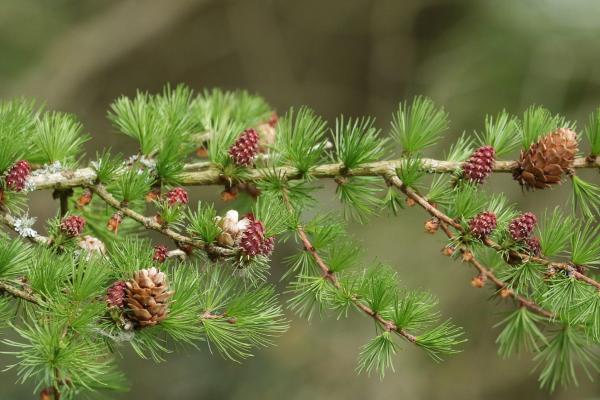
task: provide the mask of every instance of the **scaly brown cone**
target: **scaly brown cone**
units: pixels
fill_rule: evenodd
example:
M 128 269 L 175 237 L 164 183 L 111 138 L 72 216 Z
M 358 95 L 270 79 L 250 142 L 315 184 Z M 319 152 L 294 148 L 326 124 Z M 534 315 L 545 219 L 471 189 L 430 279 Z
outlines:
M 572 130 L 565 128 L 559 128 L 554 131 L 542 137 L 526 151 L 521 151 L 521 155 L 518 166 L 513 173 L 513 177 L 522 185 L 529 189 L 543 189 L 548 188 L 552 185 L 560 183 L 564 175 L 572 168 L 574 159 L 578 151 L 577 134 Z
M 125 282 L 125 300 L 127 317 L 133 322 L 137 328 L 142 328 L 156 325 L 167 317 L 168 311 L 168 303 L 173 294 L 169 289 L 168 281 L 165 274 L 156 268 L 141 269 L 135 273 L 133 278 Z

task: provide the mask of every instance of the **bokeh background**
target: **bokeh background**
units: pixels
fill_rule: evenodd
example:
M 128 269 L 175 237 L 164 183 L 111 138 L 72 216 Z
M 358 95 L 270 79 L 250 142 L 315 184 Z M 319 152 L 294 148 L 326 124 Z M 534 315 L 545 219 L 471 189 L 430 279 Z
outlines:
M 461 0 L 170 0 L 1 0 L 0 5 L 0 97 L 29 96 L 51 108 L 77 114 L 94 138 L 87 146 L 88 155 L 105 146 L 130 154 L 136 151 L 134 142 L 115 133 L 105 117 L 110 102 L 120 95 L 133 95 L 137 89 L 159 91 L 165 83 L 185 83 L 198 91 L 205 88 L 244 89 L 263 95 L 281 114 L 290 106 L 309 105 L 330 121 L 338 115 L 373 115 L 385 133 L 398 102 L 419 94 L 427 94 L 449 111 L 453 125 L 445 144 L 461 133 L 482 128 L 484 115 L 504 109 L 520 114 L 529 104 L 542 104 L 584 125 L 588 114 L 600 104 L 600 2 L 592 0 L 515 0 L 493 1 Z M 121 363 L 131 381 L 131 392 L 113 398 L 129 399 L 341 399 L 600 399 L 600 385 L 588 382 L 583 373 L 579 388 L 549 394 L 538 389 L 530 355 L 503 360 L 496 357 L 496 324 L 510 307 L 489 301 L 490 291 L 470 288 L 471 269 L 439 255 L 443 239 L 422 234 L 425 215 L 418 209 L 407 209 L 395 218 L 383 214 L 366 225 L 351 225 L 352 232 L 361 240 L 368 255 L 394 265 L 406 287 L 427 289 L 439 297 L 443 313 L 465 327 L 469 341 L 461 354 L 435 365 L 419 350 L 406 345 L 395 359 L 395 372 L 381 381 L 377 377 L 357 376 L 354 370 L 359 347 L 373 335 L 372 323 L 358 315 L 342 321 L 326 318 L 309 323 L 291 315 L 291 330 L 276 341 L 278 346 L 262 351 L 238 366 L 210 353 L 209 349 L 176 351 L 162 365 L 142 360 L 126 351 Z M 563 205 L 568 196 L 568 185 L 552 191 L 524 194 L 508 175 L 493 177 L 488 188 L 504 192 L 523 208 L 539 212 L 547 206 Z M 0 399 L 33 399 L 32 386 L 15 384 L 16 375 L 11 371 L 0 374 Z M 56 212 L 49 193 L 35 193 L 30 210 L 42 220 Z M 276 283 L 283 271 L 282 257 L 294 250 L 290 243 L 277 248 L 271 279 Z M 338 209 L 330 184 L 320 194 L 324 208 Z M 194 197 L 218 201 L 216 188 L 194 189 Z M 2 366 L 11 361 L 9 356 L 0 356 Z M 586 172 L 598 184 L 597 171 Z M 444 146 L 431 153 L 441 155 Z

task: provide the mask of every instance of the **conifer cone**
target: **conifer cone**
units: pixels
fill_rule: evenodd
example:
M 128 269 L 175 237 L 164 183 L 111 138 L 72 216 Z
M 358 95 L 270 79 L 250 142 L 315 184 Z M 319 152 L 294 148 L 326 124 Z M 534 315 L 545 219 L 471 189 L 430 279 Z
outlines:
M 528 239 L 527 239 L 525 243 L 528 250 L 531 255 L 536 256 L 540 256 L 541 254 L 541 245 L 540 241 L 538 237 L 532 237 Z
M 511 236 L 515 241 L 519 241 L 527 239 L 531 234 L 537 222 L 537 218 L 532 212 L 527 212 L 515 218 L 511 221 L 508 228 Z
M 161 263 L 165 262 L 167 258 L 168 254 L 168 250 L 166 246 L 160 244 L 155 246 L 154 247 L 153 261 L 155 261 Z
M 153 267 L 148 269 L 142 269 L 136 272 L 133 278 L 125 282 L 125 298 L 126 312 L 129 319 L 135 324 L 137 328 L 142 328 L 156 325 L 162 321 L 167 317 L 169 301 L 173 294 L 169 289 L 168 281 L 164 273 Z
M 262 255 L 267 256 L 271 254 L 274 248 L 274 237 L 265 238 L 264 226 L 261 221 L 256 220 L 253 215 L 246 216 L 249 221 L 248 225 L 243 232 L 240 242 L 240 249 L 245 255 L 250 256 Z
M 107 289 L 106 298 L 107 305 L 112 308 L 123 308 L 125 301 L 125 292 L 127 287 L 124 281 L 116 281 Z
M 68 236 L 73 237 L 79 236 L 82 233 L 86 223 L 85 219 L 82 217 L 74 215 L 63 218 L 60 225 L 60 230 Z
M 172 206 L 178 204 L 184 205 L 187 204 L 189 200 L 187 191 L 181 187 L 177 187 L 169 191 L 166 196 L 169 206 Z
M 473 218 L 469 221 L 469 225 L 470 231 L 475 238 L 483 239 L 489 235 L 496 227 L 497 223 L 496 215 L 492 212 L 487 211 L 478 214 Z
M 522 185 L 529 189 L 544 189 L 560 182 L 564 174 L 568 172 L 572 167 L 575 156 L 578 151 L 577 135 L 574 131 L 564 128 L 560 128 L 542 137 L 526 151 L 522 150 L 518 166 L 513 172 L 513 177 Z
M 483 146 L 477 149 L 472 155 L 463 165 L 463 172 L 466 179 L 474 183 L 481 184 L 485 181 L 492 172 L 495 160 L 495 149 L 491 146 Z
M 259 149 L 259 135 L 255 129 L 246 129 L 234 143 L 229 150 L 229 154 L 237 166 L 247 166 L 251 165 Z
M 221 232 L 217 238 L 217 243 L 224 246 L 232 246 L 238 243 L 241 239 L 243 233 L 250 223 L 248 218 L 239 219 L 239 213 L 235 210 L 229 210 L 224 217 L 216 217 L 216 224 L 221 230 Z
M 20 160 L 15 163 L 7 172 L 6 177 L 6 184 L 9 189 L 18 192 L 22 191 L 25 187 L 26 180 L 31 172 L 31 168 L 29 163 L 25 160 Z

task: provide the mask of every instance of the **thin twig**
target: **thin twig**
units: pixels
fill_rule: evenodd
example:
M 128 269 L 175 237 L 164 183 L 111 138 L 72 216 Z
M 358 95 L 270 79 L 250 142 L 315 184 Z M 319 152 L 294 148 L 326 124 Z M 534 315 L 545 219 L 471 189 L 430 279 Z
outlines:
M 98 195 L 104 202 L 116 210 L 120 211 L 124 215 L 138 222 L 147 228 L 158 232 L 170 238 L 176 242 L 182 244 L 186 244 L 198 249 L 203 250 L 211 255 L 222 257 L 232 256 L 236 254 L 235 250 L 209 244 L 203 242 L 181 234 L 173 230 L 168 227 L 157 222 L 155 218 L 147 217 L 125 206 L 118 200 L 110 194 L 104 186 L 100 184 L 90 185 L 87 187 Z
M 382 326 L 385 331 L 396 333 L 412 343 L 417 343 L 417 337 L 399 327 L 392 321 L 384 318 L 364 303 L 356 296 L 352 296 L 352 301 L 355 306 L 364 313 L 373 319 Z M 302 242 L 305 250 L 309 252 L 319 267 L 323 276 L 323 278 L 330 282 L 333 286 L 340 290 L 341 286 L 334 272 L 329 268 L 325 262 L 320 256 L 310 241 L 306 233 L 301 225 L 297 225 L 296 230 Z M 291 207 L 288 197 L 284 189 L 283 194 L 283 199 L 288 209 Z

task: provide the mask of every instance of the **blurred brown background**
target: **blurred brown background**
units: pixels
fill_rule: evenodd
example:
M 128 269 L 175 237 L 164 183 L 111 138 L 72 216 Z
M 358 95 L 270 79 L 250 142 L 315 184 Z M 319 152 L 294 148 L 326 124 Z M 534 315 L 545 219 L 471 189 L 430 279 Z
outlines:
M 482 128 L 484 114 L 506 109 L 520 114 L 530 103 L 542 104 L 584 125 L 588 113 L 600 103 L 599 2 L 591 0 L 478 1 L 474 0 L 306 0 L 302 1 L 208 0 L 2 0 L 0 7 L 0 97 L 30 96 L 51 108 L 76 113 L 94 138 L 87 146 L 90 155 L 105 145 L 126 153 L 136 152 L 134 142 L 114 132 L 105 117 L 109 103 L 121 94 L 133 95 L 136 89 L 158 91 L 166 83 L 185 83 L 197 90 L 214 87 L 229 89 L 243 88 L 263 95 L 281 114 L 290 106 L 308 104 L 331 121 L 337 114 L 375 116 L 385 132 L 398 101 L 425 93 L 449 110 L 453 125 L 448 142 L 461 132 Z M 262 351 L 239 366 L 225 361 L 204 347 L 200 351 L 182 350 L 171 355 L 166 363 L 156 365 L 125 352 L 122 364 L 133 385 L 131 392 L 114 398 L 129 399 L 348 399 L 600 399 L 600 388 L 581 375 L 581 387 L 552 394 L 539 391 L 529 354 L 503 361 L 496 356 L 497 323 L 508 308 L 487 300 L 491 292 L 470 288 L 471 270 L 440 256 L 441 238 L 421 234 L 425 214 L 410 208 L 394 219 L 384 215 L 364 226 L 352 225 L 352 230 L 363 242 L 369 256 L 394 264 L 407 287 L 428 289 L 440 298 L 443 313 L 465 327 L 469 340 L 462 353 L 440 364 L 433 364 L 422 352 L 407 345 L 395 359 L 396 372 L 383 379 L 356 375 L 354 369 L 359 347 L 372 336 L 372 323 L 357 315 L 342 321 L 327 318 L 310 323 L 293 317 L 291 330 L 277 341 L 278 346 Z M 494 177 L 488 187 L 508 194 L 522 208 L 539 212 L 549 205 L 564 204 L 568 191 L 566 186 L 550 192 L 523 194 L 508 175 Z M 33 399 L 31 385 L 15 385 L 16 375 L 11 371 L 0 374 L 1 399 Z M 31 203 L 32 213 L 42 219 L 55 213 L 48 193 L 36 193 Z M 278 247 L 273 268 L 273 282 L 283 273 L 281 259 L 293 249 L 290 244 Z M 325 208 L 339 208 L 327 184 L 320 198 Z M 194 190 L 195 197 L 217 200 L 215 187 Z M 2 366 L 11 360 L 2 355 Z M 432 153 L 441 155 L 442 146 Z

